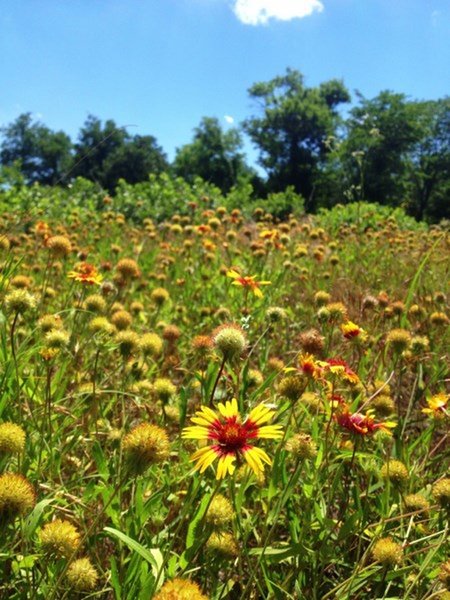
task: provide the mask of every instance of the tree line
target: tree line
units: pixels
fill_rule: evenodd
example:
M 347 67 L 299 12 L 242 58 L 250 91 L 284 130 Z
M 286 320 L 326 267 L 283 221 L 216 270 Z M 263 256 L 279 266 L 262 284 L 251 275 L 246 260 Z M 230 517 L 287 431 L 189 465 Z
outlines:
M 307 87 L 300 71 L 287 69 L 285 74 L 266 82 L 255 83 L 248 91 L 256 110 L 239 126 L 224 130 L 216 117 L 204 117 L 194 131 L 190 142 L 177 149 L 175 159 L 171 163 L 153 135 L 131 135 L 111 119 L 104 121 L 90 114 L 81 128 L 75 143 L 64 131 L 53 131 L 27 113 L 21 114 L 15 121 L 1 129 L 0 158 L 3 176 L 15 170 L 28 184 L 65 185 L 77 177 L 85 177 L 113 194 L 120 179 L 132 184 L 148 180 L 149 174 L 168 173 L 192 182 L 199 177 L 216 186 L 225 194 L 242 184 L 251 184 L 256 198 L 290 189 L 303 196 L 307 211 L 357 200 L 404 207 L 414 217 L 434 221 L 450 217 L 450 97 L 434 100 L 412 100 L 402 94 L 384 90 L 371 100 L 356 92 L 356 102 L 343 117 L 343 108 L 351 102 L 351 95 L 341 80 L 332 79 L 315 87 Z M 248 136 L 258 151 L 258 162 L 265 173 L 263 177 L 246 162 L 243 147 L 243 135 Z

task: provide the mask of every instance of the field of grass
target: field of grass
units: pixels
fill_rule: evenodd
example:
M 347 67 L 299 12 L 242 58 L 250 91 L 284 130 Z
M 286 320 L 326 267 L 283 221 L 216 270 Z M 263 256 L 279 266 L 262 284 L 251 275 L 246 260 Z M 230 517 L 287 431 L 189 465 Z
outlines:
M 440 227 L 427 228 L 394 213 L 366 205 L 338 208 L 314 217 L 298 217 L 279 223 L 259 209 L 248 219 L 238 210 L 209 206 L 207 197 L 191 203 L 186 211 L 162 222 L 126 220 L 108 197 L 106 208 L 98 212 L 77 206 L 22 213 L 17 210 L 1 214 L 0 343 L 0 598 L 47 600 L 78 598 L 183 600 L 218 599 L 374 600 L 450 598 L 449 521 L 450 508 L 449 399 L 449 233 Z

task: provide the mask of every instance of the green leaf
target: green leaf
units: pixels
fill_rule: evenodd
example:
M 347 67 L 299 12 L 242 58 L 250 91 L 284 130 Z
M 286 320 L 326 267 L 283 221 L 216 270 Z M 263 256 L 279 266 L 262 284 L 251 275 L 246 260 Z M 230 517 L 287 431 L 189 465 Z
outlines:
M 161 571 L 163 563 L 163 557 L 161 552 L 158 548 L 147 549 L 138 542 L 122 532 L 116 529 L 109 527 L 105 527 L 104 531 L 116 537 L 124 543 L 129 548 L 137 553 L 151 565 L 153 575 L 156 578 L 159 572 Z M 164 574 L 163 572 L 159 578 L 159 583 L 162 584 L 164 580 Z

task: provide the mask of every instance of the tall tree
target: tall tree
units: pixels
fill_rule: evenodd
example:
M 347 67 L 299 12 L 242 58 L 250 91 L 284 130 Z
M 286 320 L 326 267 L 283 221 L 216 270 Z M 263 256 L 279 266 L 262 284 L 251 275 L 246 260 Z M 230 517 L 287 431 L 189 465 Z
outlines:
M 198 127 L 194 129 L 193 141 L 177 149 L 176 156 L 172 166 L 174 173 L 193 183 L 195 177 L 200 177 L 204 180 L 215 185 L 226 193 L 243 177 L 252 178 L 255 174 L 246 164 L 242 151 L 242 140 L 238 130 L 234 128 L 224 131 L 217 118 L 209 117 L 204 117 Z
M 301 73 L 295 70 L 288 69 L 285 75 L 276 77 L 269 81 L 254 84 L 249 90 L 249 95 L 260 108 L 262 114 L 246 119 L 243 127 L 259 150 L 259 164 L 267 171 L 269 191 L 281 191 L 290 185 L 306 198 L 306 208 L 310 210 L 314 208 L 314 189 L 317 173 L 329 150 L 326 140 L 331 136 L 335 135 L 340 119 L 337 108 L 342 104 L 350 101 L 350 95 L 341 81 L 331 80 L 313 88 L 306 87 Z
M 168 168 L 167 158 L 153 136 L 131 136 L 125 129 L 120 127 L 111 119 L 104 122 L 90 114 L 80 131 L 75 149 L 74 166 L 71 173 L 76 176 L 81 176 L 96 182 L 109 191 L 113 192 L 120 177 L 131 184 L 147 180 L 150 173 L 159 173 Z
M 52 185 L 63 180 L 71 162 L 71 150 L 72 144 L 68 135 L 61 131 L 54 132 L 40 122 L 34 121 L 31 113 L 23 113 L 11 124 L 1 129 L 3 139 L 1 144 L 0 157 L 2 165 L 7 166 L 18 165 L 27 182 L 32 183 L 37 182 Z
M 385 91 L 372 99 L 366 99 L 359 94 L 359 104 L 351 110 L 347 123 L 347 136 L 341 147 L 341 153 L 344 169 L 349 179 L 349 185 L 355 189 L 360 199 L 386 204 L 399 205 L 404 202 L 408 184 L 407 157 L 422 137 L 423 133 L 420 117 L 420 105 L 407 100 L 406 95 Z
M 103 163 L 104 175 L 103 173 L 105 187 L 113 192 L 120 178 L 131 184 L 146 181 L 151 173 L 158 174 L 168 169 L 169 165 L 166 156 L 154 137 L 150 135 L 144 136 L 136 135 L 112 151 Z
M 105 185 L 105 161 L 116 151 L 125 145 L 125 143 L 129 136 L 125 129 L 118 127 L 114 121 L 110 119 L 103 124 L 101 120 L 93 115 L 89 115 L 79 133 L 77 142 L 75 146 L 74 166 L 72 170 L 72 175 L 86 178 L 96 182 L 104 187 Z
M 410 183 L 408 191 L 410 204 L 408 208 L 413 215 L 419 219 L 426 217 L 431 220 L 438 220 L 442 218 L 450 219 L 450 96 L 439 100 L 418 103 L 421 132 L 421 138 L 413 147 L 407 158 L 407 170 Z

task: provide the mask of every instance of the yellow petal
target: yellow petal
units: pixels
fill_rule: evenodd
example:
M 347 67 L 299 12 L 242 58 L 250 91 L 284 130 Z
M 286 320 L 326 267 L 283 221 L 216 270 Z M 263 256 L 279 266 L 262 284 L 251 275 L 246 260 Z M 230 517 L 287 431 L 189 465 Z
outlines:
M 282 426 L 280 425 L 270 425 L 264 426 L 259 428 L 257 434 L 258 432 L 258 438 L 275 439 L 280 439 L 283 437 Z
M 234 397 L 231 401 L 227 401 L 225 404 L 221 403 L 218 403 L 218 407 L 220 414 L 226 418 L 234 417 L 239 415 L 237 401 Z
M 225 477 L 229 472 L 230 476 L 235 470 L 235 466 L 233 463 L 235 459 L 235 456 L 231 454 L 227 454 L 220 457 L 219 460 L 217 470 L 216 478 L 221 479 Z
M 182 438 L 187 439 L 208 439 L 209 433 L 209 429 L 204 427 L 196 426 L 190 426 L 185 428 L 182 432 Z
M 263 404 L 260 404 L 253 409 L 250 413 L 247 420 L 251 421 L 255 424 L 258 425 L 265 422 L 269 421 L 276 412 Z

